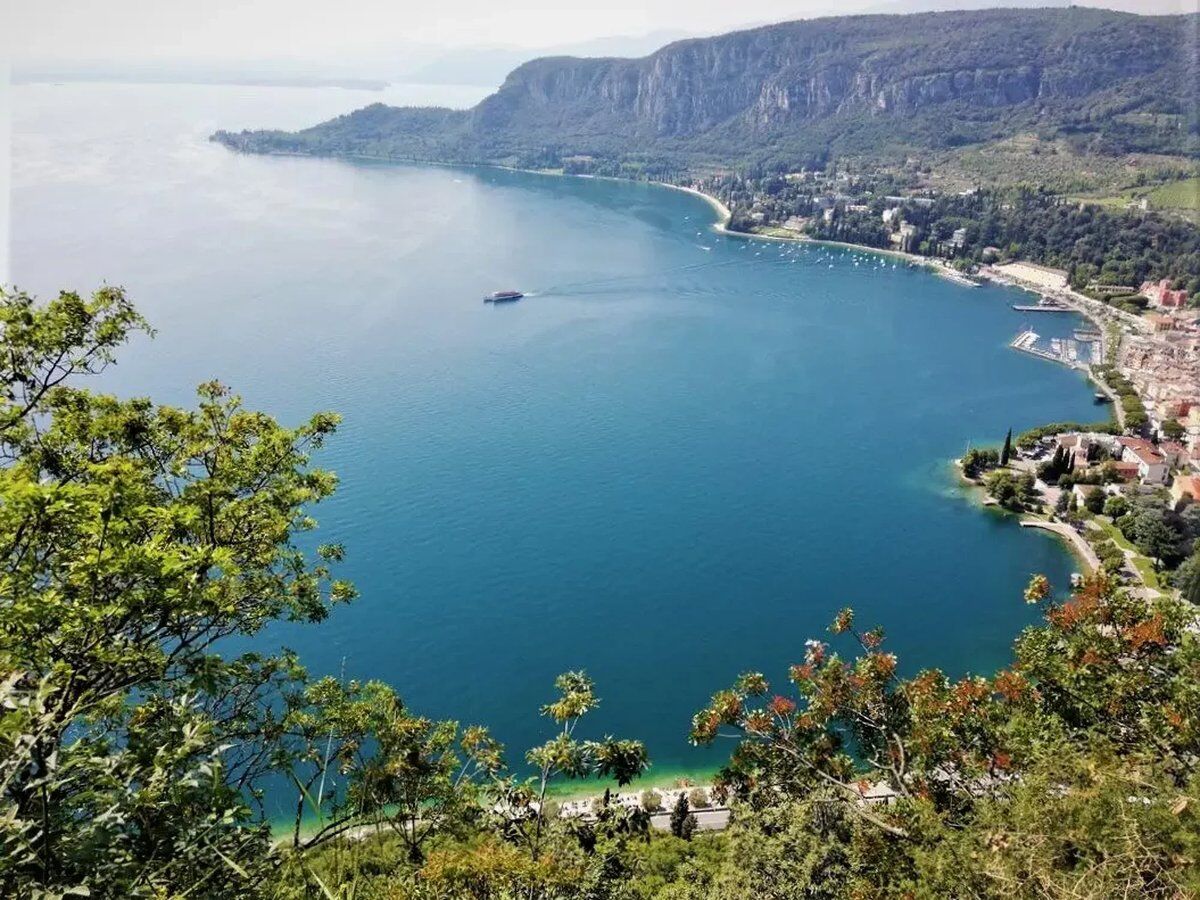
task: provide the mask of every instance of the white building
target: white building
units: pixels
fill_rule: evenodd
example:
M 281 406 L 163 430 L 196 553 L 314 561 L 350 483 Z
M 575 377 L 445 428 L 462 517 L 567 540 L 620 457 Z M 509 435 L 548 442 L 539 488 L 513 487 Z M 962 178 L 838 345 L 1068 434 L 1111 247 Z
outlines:
M 1122 461 L 1137 463 L 1139 478 L 1143 484 L 1166 484 L 1170 468 L 1168 460 L 1149 440 L 1127 437 L 1120 440 L 1122 447 Z

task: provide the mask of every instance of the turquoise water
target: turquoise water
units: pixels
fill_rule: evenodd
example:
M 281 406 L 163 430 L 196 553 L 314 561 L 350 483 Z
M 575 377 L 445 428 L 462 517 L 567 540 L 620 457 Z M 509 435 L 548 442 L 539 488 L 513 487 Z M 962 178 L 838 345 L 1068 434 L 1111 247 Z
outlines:
M 341 411 L 345 426 L 319 460 L 342 477 L 338 495 L 318 510 L 321 539 L 344 541 L 361 599 L 316 628 L 274 628 L 260 643 L 288 643 L 316 671 L 390 680 L 419 711 L 489 724 L 517 755 L 546 734 L 536 712 L 558 671 L 581 666 L 596 678 L 603 704 L 588 729 L 647 740 L 658 773 L 705 769 L 720 757 L 686 745 L 689 716 L 710 694 L 750 667 L 779 679 L 842 605 L 856 606 L 861 622 L 883 624 L 904 666 L 937 665 L 959 674 L 1002 666 L 1016 631 L 1030 620 L 1019 593 L 1033 571 L 1065 585 L 1073 563 L 1058 542 L 975 508 L 956 491 L 947 463 L 968 444 L 1054 419 L 1101 417 L 1081 376 L 1006 348 L 1025 320 L 1008 305 L 1021 295 L 1000 287 L 965 288 L 929 274 L 839 250 L 752 243 L 711 233 L 712 211 L 696 197 L 651 186 L 492 171 L 236 156 L 203 139 L 215 126 L 300 125 L 373 99 L 346 91 L 153 86 L 33 85 L 14 91 L 13 281 L 38 292 L 122 282 L 160 331 L 155 341 L 139 341 L 105 380 L 111 389 L 185 403 L 194 384 L 216 375 L 288 423 L 322 407 Z M 531 292 L 522 302 L 496 308 L 479 302 L 486 292 L 510 286 Z M 1074 316 L 1044 316 L 1034 324 L 1045 335 L 1069 334 Z

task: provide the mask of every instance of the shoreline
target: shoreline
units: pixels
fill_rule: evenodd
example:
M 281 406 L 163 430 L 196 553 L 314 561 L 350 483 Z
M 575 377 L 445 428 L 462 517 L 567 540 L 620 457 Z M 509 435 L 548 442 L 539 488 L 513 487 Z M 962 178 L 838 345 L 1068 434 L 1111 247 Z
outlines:
M 1088 575 L 1100 569 L 1099 561 L 1094 552 L 1081 535 L 1063 523 L 1044 520 L 1028 513 L 1016 513 L 1002 507 L 988 496 L 986 489 L 982 484 L 966 477 L 957 458 L 950 462 L 963 497 L 980 511 L 990 511 L 1015 520 L 1019 527 L 1043 531 L 1056 537 L 1072 558 L 1081 564 Z
M 1072 556 L 1082 563 L 1083 567 L 1087 570 L 1085 574 L 1092 574 L 1100 569 L 1100 562 L 1095 553 L 1082 536 L 1067 524 L 1035 518 L 1023 518 L 1019 520 L 1020 527 L 1041 530 L 1057 536 L 1070 550 Z
M 570 173 L 557 169 L 537 169 L 482 162 L 450 162 L 428 159 L 384 156 L 359 153 L 342 153 L 320 154 L 281 150 L 262 152 L 242 150 L 223 144 L 231 152 L 253 155 L 319 159 L 340 159 L 401 165 L 432 166 L 455 169 L 488 169 L 540 176 L 648 185 L 686 193 L 706 202 L 719 218 L 709 225 L 714 232 L 738 239 L 788 243 L 803 243 L 836 247 L 878 254 L 906 261 L 940 274 L 940 269 L 951 269 L 954 275 L 961 277 L 960 273 L 936 259 L 889 248 L 882 248 L 848 242 L 819 239 L 800 234 L 794 236 L 772 235 L 740 231 L 727 228 L 733 213 L 719 198 L 691 186 L 650 179 L 640 180 L 616 176 Z

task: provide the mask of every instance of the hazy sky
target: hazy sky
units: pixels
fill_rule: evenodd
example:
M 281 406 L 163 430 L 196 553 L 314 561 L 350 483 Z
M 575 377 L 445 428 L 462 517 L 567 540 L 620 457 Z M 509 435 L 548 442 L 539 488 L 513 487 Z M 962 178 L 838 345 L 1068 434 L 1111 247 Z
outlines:
M 613 35 L 635 35 L 662 30 L 704 35 L 747 25 L 822 15 L 984 5 L 974 0 L 837 0 L 589 0 L 413 0 L 0 0 L 4 15 L 0 22 L 15 59 L 135 61 L 157 60 L 232 61 L 298 60 L 345 61 L 352 56 L 383 60 L 406 44 L 450 46 L 507 44 L 536 48 Z M 1142 12 L 1179 12 L 1195 8 L 1195 0 L 1096 0 L 1091 4 Z

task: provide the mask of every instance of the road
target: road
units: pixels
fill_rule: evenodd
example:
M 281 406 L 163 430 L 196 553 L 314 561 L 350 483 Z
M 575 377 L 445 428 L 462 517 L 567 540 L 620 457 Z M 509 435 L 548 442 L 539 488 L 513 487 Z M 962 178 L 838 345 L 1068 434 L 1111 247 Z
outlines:
M 726 829 L 730 819 L 730 811 L 726 807 L 716 809 L 693 809 L 691 814 L 696 817 L 699 831 L 714 831 Z M 651 816 L 651 824 L 654 829 L 666 831 L 670 829 L 670 813 L 661 813 Z

